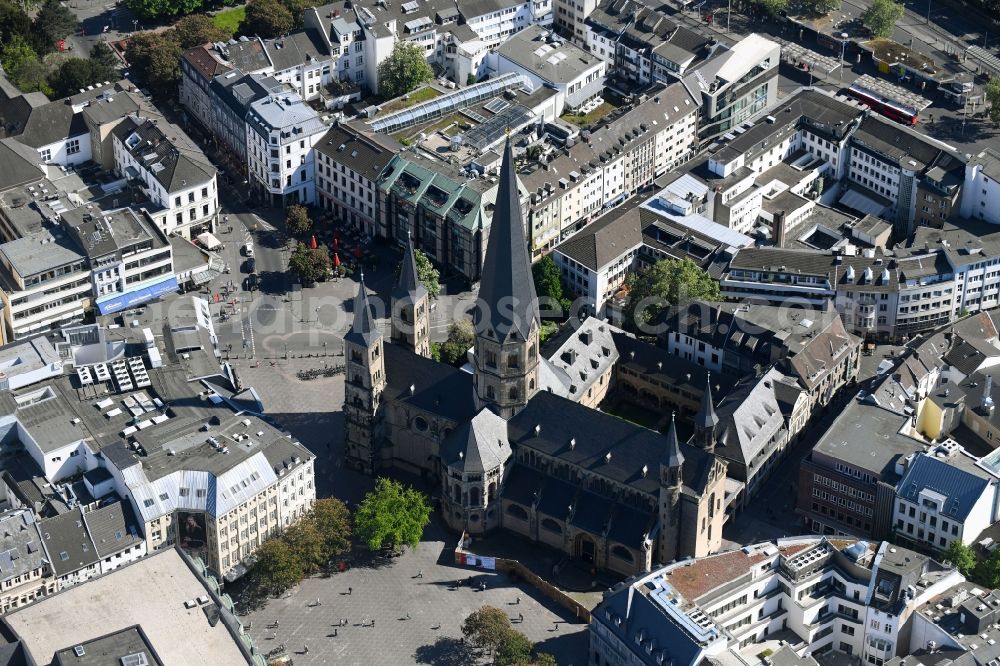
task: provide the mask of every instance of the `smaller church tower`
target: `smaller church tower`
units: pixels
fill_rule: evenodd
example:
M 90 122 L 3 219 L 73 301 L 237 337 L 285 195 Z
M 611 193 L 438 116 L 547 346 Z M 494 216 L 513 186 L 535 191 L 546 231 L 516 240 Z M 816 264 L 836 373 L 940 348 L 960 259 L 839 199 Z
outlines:
M 683 467 L 684 459 L 676 433 L 675 414 L 672 418 L 663 455 L 660 460 L 660 489 L 659 493 L 660 503 L 659 515 L 661 542 L 659 550 L 661 561 L 666 563 L 677 559 L 681 535 L 681 523 L 680 518 L 683 483 Z
M 418 355 L 430 358 L 429 292 L 419 279 L 416 264 L 412 239 L 408 238 L 398 279 L 391 295 L 392 322 L 391 331 L 392 341 L 408 348 Z
M 381 400 L 386 384 L 383 338 L 375 325 L 362 273 L 358 294 L 354 302 L 354 319 L 351 329 L 344 335 L 344 353 L 346 361 L 345 399 L 344 408 L 346 423 L 346 461 L 349 466 L 371 474 L 378 468 L 379 447 L 383 436 Z
M 695 444 L 710 452 L 714 452 L 716 428 L 719 421 L 714 408 L 711 387 L 711 372 L 707 373 L 705 389 L 703 393 L 701 405 L 694 419 L 695 433 Z

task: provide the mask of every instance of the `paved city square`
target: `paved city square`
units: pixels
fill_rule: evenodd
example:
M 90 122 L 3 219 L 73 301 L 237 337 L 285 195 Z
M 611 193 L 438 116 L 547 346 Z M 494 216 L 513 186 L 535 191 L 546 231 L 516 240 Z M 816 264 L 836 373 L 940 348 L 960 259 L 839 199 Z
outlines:
M 425 540 L 413 551 L 396 558 L 359 566 L 331 576 L 307 579 L 288 596 L 270 600 L 243 620 L 252 622 L 250 633 L 265 654 L 283 643 L 296 664 L 467 664 L 471 658 L 461 643 L 460 625 L 466 616 L 487 604 L 505 610 L 516 628 L 537 644 L 535 649 L 552 654 L 563 666 L 582 666 L 587 660 L 587 626 L 522 582 L 514 582 L 505 575 L 450 565 L 452 545 L 442 540 Z M 455 586 L 471 577 L 473 585 Z M 481 582 L 487 583 L 484 591 L 478 587 Z

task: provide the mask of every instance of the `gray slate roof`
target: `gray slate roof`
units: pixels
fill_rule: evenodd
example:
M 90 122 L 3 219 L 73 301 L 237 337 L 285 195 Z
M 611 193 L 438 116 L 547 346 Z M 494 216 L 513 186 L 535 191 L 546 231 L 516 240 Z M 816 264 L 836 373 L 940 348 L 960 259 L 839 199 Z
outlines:
M 124 501 L 120 501 L 85 513 L 84 520 L 99 557 L 105 558 L 128 549 L 142 541 L 142 532 L 136 520 L 130 504 Z
M 368 348 L 381 337 L 381 333 L 375 325 L 371 310 L 371 305 L 368 299 L 367 289 L 364 284 L 362 274 L 362 279 L 359 284 L 359 289 L 354 301 L 354 315 L 351 328 L 344 336 L 345 342 L 351 342 Z
M 13 511 L 0 515 L 0 580 L 10 580 L 41 567 L 46 560 L 46 554 L 41 544 L 41 540 L 37 525 L 30 511 L 26 509 Z
M 414 253 L 412 238 L 408 237 L 400 269 L 400 273 L 393 291 L 393 298 L 400 299 L 409 299 L 413 304 L 428 294 L 427 290 L 419 278 Z
M 941 514 L 955 520 L 963 522 L 990 482 L 986 472 L 979 475 L 933 456 L 921 453 L 913 461 L 897 487 L 897 494 L 900 498 L 919 503 L 919 495 L 922 490 L 931 490 L 947 497 Z
M 510 458 L 512 453 L 507 434 L 507 424 L 501 417 L 488 408 L 484 408 L 472 419 L 463 423 L 448 435 L 442 446 L 442 460 L 448 467 L 470 473 L 484 473 L 496 469 Z
M 84 524 L 81 510 L 77 508 L 64 514 L 43 520 L 38 525 L 43 537 L 42 541 L 55 575 L 59 577 L 67 575 L 96 563 L 100 558 Z
M 170 193 L 206 183 L 214 177 L 216 171 L 206 162 L 203 154 L 199 154 L 197 160 L 185 152 L 178 149 L 177 145 L 166 136 L 155 121 L 134 116 L 128 116 L 113 131 L 114 133 L 138 162 L 150 170 L 154 178 Z M 139 142 L 129 149 L 127 141 L 133 133 L 138 136 Z M 164 168 L 155 171 L 151 168 L 156 163 Z M 153 159 L 144 159 L 151 153 L 156 154 Z

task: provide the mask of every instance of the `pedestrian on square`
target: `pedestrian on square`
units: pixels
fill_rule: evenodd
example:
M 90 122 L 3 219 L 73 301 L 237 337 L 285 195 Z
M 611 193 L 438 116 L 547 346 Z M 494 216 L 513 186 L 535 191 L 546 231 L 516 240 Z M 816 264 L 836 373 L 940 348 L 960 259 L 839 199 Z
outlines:
M 352 587 L 349 587 L 348 590 L 348 594 L 349 596 L 352 595 Z
M 519 623 L 523 623 L 523 614 L 519 613 L 518 617 L 518 621 Z

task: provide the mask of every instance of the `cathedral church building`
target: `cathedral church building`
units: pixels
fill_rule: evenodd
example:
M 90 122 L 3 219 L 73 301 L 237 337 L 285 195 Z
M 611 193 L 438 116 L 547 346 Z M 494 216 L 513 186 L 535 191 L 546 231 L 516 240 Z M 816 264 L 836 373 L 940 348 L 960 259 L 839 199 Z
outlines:
M 707 383 L 691 444 L 679 442 L 674 423 L 666 436 L 604 413 L 567 392 L 566 372 L 540 355 L 540 323 L 510 144 L 505 147 L 498 196 L 489 235 L 474 322 L 476 331 L 472 374 L 430 359 L 428 294 L 417 278 L 412 239 L 408 244 L 391 306 L 391 342 L 376 327 L 363 280 L 354 304 L 354 323 L 345 336 L 346 378 L 345 411 L 347 465 L 371 474 L 392 466 L 423 474 L 439 483 L 443 518 L 453 529 L 474 534 L 503 529 L 546 544 L 597 567 L 628 575 L 650 570 L 655 564 L 712 553 L 720 549 L 725 515 L 726 462 L 713 452 L 717 424 L 710 387 Z

